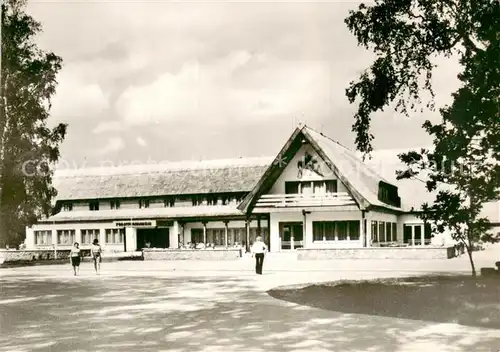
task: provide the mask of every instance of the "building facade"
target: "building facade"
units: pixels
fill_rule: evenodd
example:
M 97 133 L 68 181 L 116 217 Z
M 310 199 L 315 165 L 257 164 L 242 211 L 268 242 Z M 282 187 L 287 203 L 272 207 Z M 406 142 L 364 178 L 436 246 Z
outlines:
M 382 246 L 438 246 L 451 244 L 451 239 L 445 235 L 432 237 L 430 226 L 417 217 L 419 200 L 425 191 L 401 192 L 401 185 L 382 176 L 376 169 L 361 161 L 356 154 L 333 140 L 306 126 L 298 126 L 275 158 L 258 158 L 171 163 L 163 165 L 87 170 L 57 178 L 56 186 L 58 193 L 54 215 L 40 221 L 26 230 L 26 245 L 28 249 L 68 248 L 78 241 L 85 249 L 96 237 L 107 251 L 135 251 L 146 247 L 163 248 L 205 247 L 227 247 L 242 246 L 248 248 L 258 235 L 263 236 L 272 252 L 308 248 L 352 248 Z M 488 207 L 492 223 L 500 226 L 500 207 L 498 202 Z

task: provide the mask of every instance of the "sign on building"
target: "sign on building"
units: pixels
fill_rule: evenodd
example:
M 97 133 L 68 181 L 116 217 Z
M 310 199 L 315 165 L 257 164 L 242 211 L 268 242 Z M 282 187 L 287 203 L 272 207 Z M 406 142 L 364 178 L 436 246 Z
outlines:
M 116 227 L 122 228 L 125 227 L 132 227 L 136 228 L 145 227 L 156 227 L 156 220 L 125 220 L 123 221 L 114 221 L 115 228 Z

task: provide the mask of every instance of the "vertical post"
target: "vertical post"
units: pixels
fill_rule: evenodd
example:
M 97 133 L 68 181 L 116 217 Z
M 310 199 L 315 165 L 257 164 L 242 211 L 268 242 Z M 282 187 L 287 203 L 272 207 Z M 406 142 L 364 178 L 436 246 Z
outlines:
M 411 237 L 412 235 L 411 242 L 412 246 L 415 246 L 415 230 L 414 232 L 415 227 L 414 226 L 410 226 L 411 230 Z
M 184 222 L 180 222 L 181 228 L 181 232 L 180 232 L 182 240 L 183 241 L 181 241 L 183 245 L 186 245 L 185 239 L 185 235 L 184 230 L 185 230 L 185 226 Z
M 302 210 L 303 216 L 303 222 L 302 237 L 303 243 L 307 243 L 306 238 L 307 219 L 307 212 L 304 210 Z M 294 247 L 294 243 L 292 239 L 292 243 L 291 248 L 293 249 Z M 303 248 L 305 247 L 304 245 Z
M 267 231 L 269 240 L 268 247 L 268 251 L 271 252 L 271 250 L 275 250 L 274 249 L 272 246 L 272 242 L 271 229 L 271 225 L 270 214 L 268 214 L 267 219 Z
M 203 242 L 205 245 L 206 247 L 207 237 L 207 222 L 205 221 L 203 221 Z
M 257 236 L 261 236 L 261 220 L 260 215 L 257 219 Z M 265 243 L 265 240 L 264 241 Z
M 425 246 L 425 226 L 419 225 L 417 225 L 421 227 L 421 246 Z
M 228 227 L 229 221 L 227 220 L 223 222 L 225 223 L 224 243 L 226 248 L 228 247 Z
M 362 210 L 361 215 L 360 226 L 360 230 L 361 246 L 363 247 L 367 247 L 367 222 L 365 214 L 365 210 Z
M 54 251 L 54 259 L 57 259 L 57 249 L 58 241 L 57 230 L 53 229 L 52 230 L 52 240 Z
M 248 252 L 250 251 L 249 238 L 250 240 L 250 221 L 248 218 L 245 222 L 246 234 L 245 247 L 245 251 Z

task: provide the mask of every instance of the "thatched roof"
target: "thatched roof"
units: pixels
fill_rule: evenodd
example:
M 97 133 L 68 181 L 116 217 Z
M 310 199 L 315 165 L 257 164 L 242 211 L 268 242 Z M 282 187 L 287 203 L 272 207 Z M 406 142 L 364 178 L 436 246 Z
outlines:
M 250 158 L 246 159 L 226 159 L 222 160 L 177 162 L 151 165 L 140 165 L 84 169 L 73 171 L 57 171 L 54 180 L 54 184 L 58 192 L 57 201 L 68 200 L 80 200 L 114 198 L 131 198 L 138 197 L 195 194 L 245 192 L 250 191 L 261 176 L 270 162 L 270 158 Z
M 401 208 L 386 204 L 378 199 L 379 184 L 382 182 L 394 188 L 395 186 L 367 165 L 352 151 L 337 142 L 310 128 L 303 124 L 297 128 L 265 172 L 254 188 L 239 206 L 239 209 L 246 212 L 250 212 L 258 199 L 261 195 L 267 193 L 270 188 L 282 173 L 286 167 L 286 161 L 290 161 L 300 148 L 303 142 L 309 143 L 328 166 L 346 187 L 362 210 L 372 206 L 379 206 L 393 210 L 401 211 Z

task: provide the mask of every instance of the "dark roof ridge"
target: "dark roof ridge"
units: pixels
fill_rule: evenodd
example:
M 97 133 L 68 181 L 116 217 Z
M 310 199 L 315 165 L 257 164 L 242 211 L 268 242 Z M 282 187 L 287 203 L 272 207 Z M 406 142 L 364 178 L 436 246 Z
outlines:
M 337 144 L 342 147 L 349 151 L 349 152 L 353 153 L 355 152 L 341 143 L 326 135 L 321 132 L 319 132 L 315 129 L 307 125 L 302 126 L 305 127 L 310 130 L 317 133 L 326 138 Z

